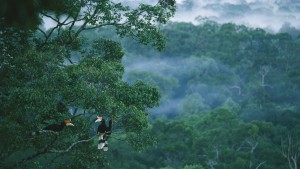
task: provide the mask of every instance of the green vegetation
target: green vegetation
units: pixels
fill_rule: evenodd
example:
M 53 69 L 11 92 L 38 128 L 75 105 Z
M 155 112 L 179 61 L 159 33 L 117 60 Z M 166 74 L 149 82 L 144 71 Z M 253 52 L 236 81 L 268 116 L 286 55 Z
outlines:
M 299 155 L 300 107 L 300 58 L 300 37 L 286 33 L 271 34 L 261 29 L 253 29 L 229 23 L 221 25 L 210 21 L 200 25 L 195 25 L 188 23 L 169 23 L 163 26 L 175 11 L 175 7 L 163 1 L 153 6 L 140 4 L 137 9 L 132 9 L 119 3 L 99 0 L 94 3 L 83 2 L 71 6 L 64 14 L 70 15 L 71 21 L 63 18 L 60 10 L 44 9 L 42 4 L 35 6 L 38 13 L 55 21 L 56 25 L 49 30 L 35 29 L 37 23 L 34 19 L 25 30 L 21 30 L 14 24 L 1 19 L 0 38 L 0 120 L 1 124 L 0 163 L 1 168 L 114 168 L 204 169 L 297 169 L 300 161 Z M 113 132 L 109 141 L 109 152 L 98 151 L 94 119 L 99 113 L 107 118 L 114 117 Z M 71 117 L 75 127 L 66 127 L 59 134 L 37 132 L 49 124 L 58 123 Z M 47 15 L 49 10 L 58 14 Z M 88 9 L 85 14 L 78 11 Z M 37 21 L 41 15 L 36 15 Z M 74 23 L 82 21 L 80 25 Z
M 136 9 L 106 0 L 97 0 L 95 1 L 63 1 L 63 5 L 68 4 L 68 8 L 63 11 L 64 15 L 55 10 L 55 14 L 51 13 L 36 1 L 28 1 L 27 6 L 23 6 L 25 13 L 32 4 L 36 9 L 33 15 L 35 16 L 26 28 L 21 29 L 14 23 L 24 18 L 16 13 L 15 21 L 8 17 L 11 8 L 21 8 L 19 3 L 13 4 L 5 0 L 7 6 L 1 6 L 0 35 L 0 121 L 1 125 L 0 130 L 2 140 L 0 146 L 0 168 L 96 168 L 103 167 L 106 163 L 103 151 L 97 150 L 97 143 L 94 119 L 99 115 L 109 118 L 114 118 L 114 125 L 125 141 L 131 143 L 133 148 L 140 149 L 145 146 L 144 142 L 152 143 L 153 139 L 148 136 L 147 132 L 148 124 L 147 119 L 148 109 L 158 105 L 160 95 L 158 89 L 141 81 L 130 84 L 122 80 L 125 68 L 121 62 L 124 52 L 121 45 L 117 42 L 105 39 L 99 36 L 92 42 L 85 40 L 85 37 L 80 36 L 83 31 L 100 29 L 108 25 L 113 26 L 117 31 L 118 36 L 135 38 L 139 43 L 149 44 L 158 49 L 162 49 L 165 41 L 159 31 L 158 24 L 164 24 L 174 13 L 176 7 L 166 4 L 159 4 L 153 5 L 140 4 Z M 39 132 L 46 126 L 64 121 L 66 119 L 72 119 L 73 127 L 65 127 L 60 133 L 48 132 Z M 45 30 L 37 27 L 40 17 L 51 19 L 55 23 L 52 28 Z M 31 19 L 26 14 L 25 19 Z
M 166 93 L 166 100 L 176 100 L 181 99 L 180 103 L 187 106 L 185 103 L 191 103 L 187 100 L 198 100 L 198 105 L 193 107 L 195 110 L 185 112 L 185 114 L 191 112 L 196 112 L 200 113 L 204 110 L 213 109 L 228 104 L 235 105 L 235 110 L 242 119 L 250 121 L 256 119 L 269 121 L 275 124 L 280 124 L 287 125 L 282 118 L 288 113 L 288 117 L 294 116 L 296 118 L 299 107 L 299 78 L 299 67 L 300 61 L 297 53 L 299 52 L 300 38 L 294 39 L 287 33 L 270 34 L 261 29 L 253 29 L 242 26 L 230 24 L 219 25 L 219 24 L 209 22 L 202 25 L 195 26 L 188 23 L 171 23 L 164 27 L 163 31 L 167 38 L 166 48 L 163 52 L 159 53 L 142 46 L 140 47 L 135 43 L 129 43 L 125 42 L 128 55 L 125 62 L 127 68 L 133 67 L 134 70 L 128 72 L 124 78 L 133 83 L 134 79 L 139 79 L 147 81 L 159 87 L 162 93 Z M 157 77 L 166 77 L 162 85 L 163 80 L 153 83 L 152 79 Z M 174 116 L 180 115 L 181 108 L 178 107 L 176 112 L 168 112 Z M 167 83 L 168 78 L 174 81 L 173 85 Z M 133 65 L 143 64 L 143 68 L 135 67 Z M 290 127 L 295 126 L 297 122 L 293 123 L 289 123 Z M 148 57 L 142 60 L 139 56 Z M 172 93 L 167 90 L 172 88 Z M 162 101 L 162 106 L 166 103 Z
M 242 26 L 231 24 L 220 25 L 213 22 L 209 22 L 197 26 L 187 23 L 171 23 L 162 28 L 167 40 L 165 50 L 159 53 L 129 40 L 121 40 L 126 48 L 127 57 L 123 60 L 128 70 L 124 79 L 133 84 L 137 80 L 142 80 L 158 87 L 162 94 L 160 106 L 152 111 L 151 133 L 156 139 L 156 144 L 139 153 L 133 151 L 125 147 L 121 148 L 115 146 L 110 158 L 111 164 L 108 168 L 146 168 L 150 166 L 154 168 L 222 168 L 226 169 L 255 168 L 268 168 L 276 169 L 286 168 L 295 169 L 299 162 L 299 138 L 300 102 L 299 73 L 300 61 L 298 55 L 300 41 L 299 37 L 294 39 L 287 33 L 270 34 L 261 29 L 253 29 Z M 120 141 L 115 139 L 116 144 Z

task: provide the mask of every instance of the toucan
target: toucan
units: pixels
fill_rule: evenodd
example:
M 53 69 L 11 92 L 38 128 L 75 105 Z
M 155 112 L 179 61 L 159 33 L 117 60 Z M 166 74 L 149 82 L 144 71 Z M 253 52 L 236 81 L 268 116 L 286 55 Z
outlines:
M 67 119 L 69 120 L 64 120 L 62 123 L 58 124 L 51 124 L 45 127 L 43 130 L 48 130 L 56 132 L 62 131 L 65 126 L 73 126 L 75 125 L 71 123 L 71 119 Z

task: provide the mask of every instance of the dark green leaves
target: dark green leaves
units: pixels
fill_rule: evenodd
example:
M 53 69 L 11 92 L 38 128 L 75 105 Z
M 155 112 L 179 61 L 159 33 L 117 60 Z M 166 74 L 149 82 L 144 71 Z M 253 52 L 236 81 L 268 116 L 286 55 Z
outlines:
M 124 54 L 124 52 L 121 46 L 121 44 L 111 40 L 99 39 L 100 40 L 95 40 L 92 47 L 93 47 L 92 52 L 96 55 L 102 56 L 104 59 L 111 60 L 120 61 L 122 58 Z
M 96 150 L 97 141 L 93 140 L 95 133 L 94 119 L 98 114 L 111 118 L 116 121 L 116 127 L 136 149 L 141 149 L 147 144 L 152 143 L 151 135 L 143 133 L 148 126 L 148 109 L 158 105 L 160 97 L 158 89 L 143 82 L 137 82 L 133 84 L 129 84 L 123 81 L 124 67 L 121 62 L 124 52 L 120 43 L 110 40 L 100 38 L 92 43 L 88 43 L 80 35 L 83 31 L 96 29 L 108 26 L 115 27 L 120 37 L 129 36 L 144 44 L 149 44 L 160 50 L 164 48 L 164 39 L 159 30 L 160 24 L 165 24 L 175 12 L 174 4 L 165 3 L 152 6 L 141 4 L 135 9 L 107 0 L 65 0 L 61 1 L 55 0 L 26 0 L 21 2 L 4 0 L 0 8 L 0 48 L 0 94 L 1 138 L 6 138 L 6 142 L 1 142 L 0 147 L 1 158 L 0 165 L 13 168 L 17 167 L 24 168 L 61 168 L 65 164 L 64 168 L 97 168 L 105 163 L 102 152 Z M 60 122 L 71 117 L 75 127 L 66 127 L 59 133 L 39 133 L 41 129 L 47 125 Z M 41 28 L 41 18 L 51 20 L 54 24 L 49 28 Z M 38 161 L 33 165 L 32 160 Z

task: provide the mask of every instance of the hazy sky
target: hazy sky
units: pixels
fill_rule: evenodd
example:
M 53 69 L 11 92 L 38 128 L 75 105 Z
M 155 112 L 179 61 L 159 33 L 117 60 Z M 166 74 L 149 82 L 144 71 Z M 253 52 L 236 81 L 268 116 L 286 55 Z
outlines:
M 300 0 L 176 0 L 178 10 L 175 16 L 172 20 L 173 21 L 192 22 L 196 24 L 202 21 L 207 20 L 211 20 L 215 21 L 219 23 L 225 23 L 229 22 L 246 25 L 252 27 L 257 27 L 266 29 L 272 31 L 276 32 L 280 29 L 283 24 L 287 24 L 295 28 L 300 29 Z M 155 0 L 117 0 L 115 1 L 126 3 L 131 6 L 136 6 L 140 3 L 154 4 L 158 2 Z M 195 20 L 199 15 L 201 20 Z
M 300 0 L 176 0 L 178 8 L 177 12 L 174 18 L 170 19 L 173 21 L 192 22 L 196 24 L 200 23 L 206 20 L 211 20 L 215 21 L 219 23 L 226 23 L 230 22 L 238 24 L 241 24 L 252 27 L 257 27 L 262 28 L 276 32 L 280 29 L 283 24 L 287 24 L 296 29 L 300 29 Z M 123 3 L 132 7 L 137 7 L 141 3 L 152 4 L 156 4 L 159 0 L 114 0 L 115 2 L 119 2 Z M 49 26 L 53 24 L 50 19 L 45 19 L 45 27 L 49 29 Z M 198 20 L 194 19 L 198 17 Z
M 252 27 L 257 27 L 266 29 L 271 30 L 276 32 L 280 29 L 283 24 L 288 24 L 293 27 L 300 29 L 300 0 L 177 0 L 178 10 L 175 16 L 172 20 L 177 21 L 189 22 L 198 23 L 207 19 L 215 21 L 219 23 L 225 23 L 230 22 L 238 24 L 243 24 Z M 200 20 L 198 21 L 194 19 L 199 16 Z

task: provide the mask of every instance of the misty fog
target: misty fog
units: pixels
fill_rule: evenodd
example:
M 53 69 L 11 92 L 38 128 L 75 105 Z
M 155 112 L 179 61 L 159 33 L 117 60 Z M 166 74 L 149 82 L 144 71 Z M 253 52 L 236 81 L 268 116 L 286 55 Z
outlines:
M 157 58 L 135 58 L 131 59 L 127 55 L 123 60 L 125 66 L 125 70 L 124 80 L 127 81 L 132 82 L 136 80 L 142 80 L 153 85 L 158 86 L 161 90 L 162 97 L 160 106 L 151 110 L 153 116 L 172 116 L 178 113 L 182 113 L 180 109 L 187 104 L 190 97 L 188 96 L 198 96 L 199 98 L 191 97 L 195 100 L 194 104 L 196 111 L 204 110 L 204 111 L 215 108 L 223 104 L 229 96 L 231 86 L 235 85 L 235 82 L 228 86 L 226 95 L 222 86 L 218 85 L 209 84 L 209 82 L 204 78 L 208 76 L 223 75 L 229 77 L 233 75 L 234 70 L 218 62 L 212 58 L 191 56 L 186 58 L 176 57 L 170 57 L 165 59 Z M 158 84 L 162 81 L 167 84 Z M 147 74 L 149 75 L 146 77 L 141 75 Z M 204 105 L 199 107 L 202 103 Z
M 178 7 L 178 11 L 172 21 L 177 21 L 199 23 L 203 22 L 203 20 L 211 20 L 215 21 L 219 23 L 226 23 L 230 22 L 238 24 L 242 24 L 247 26 L 263 28 L 270 31 L 278 32 L 283 25 L 288 23 L 291 27 L 299 29 L 300 27 L 300 1 L 294 0 L 214 0 L 184 0 L 179 3 Z

